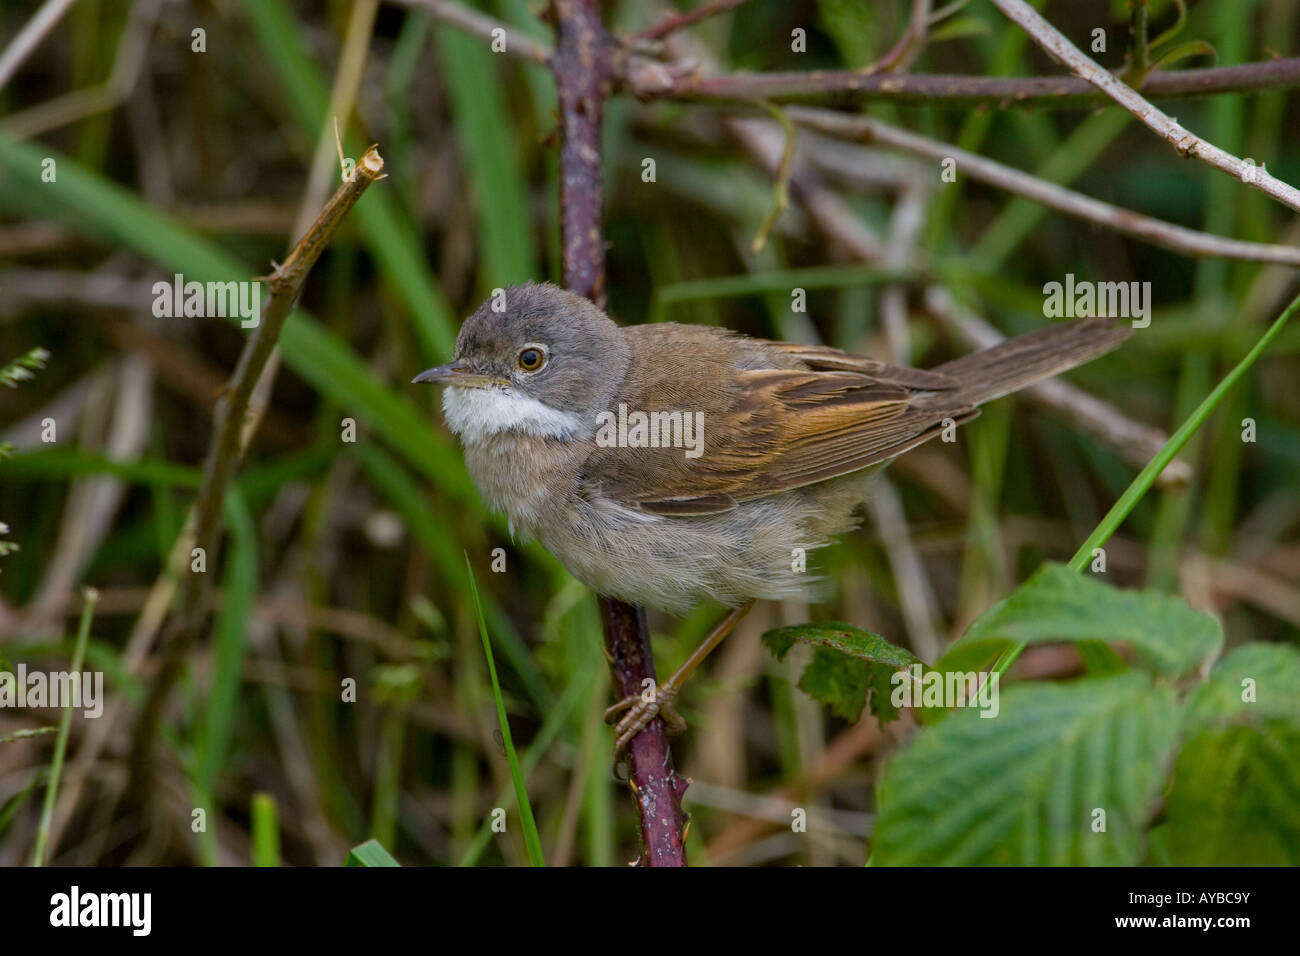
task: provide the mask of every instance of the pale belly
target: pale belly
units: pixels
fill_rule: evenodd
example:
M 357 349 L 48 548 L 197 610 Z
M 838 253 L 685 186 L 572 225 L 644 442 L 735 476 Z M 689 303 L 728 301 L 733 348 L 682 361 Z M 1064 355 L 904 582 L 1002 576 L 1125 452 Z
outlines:
M 703 515 L 653 515 L 620 505 L 581 485 L 579 463 L 512 440 L 466 448 L 466 460 L 475 483 L 493 508 L 506 512 L 513 534 L 539 540 L 574 576 L 600 594 L 681 615 L 705 600 L 736 606 L 756 598 L 805 601 L 817 597 L 820 581 L 811 553 L 859 522 L 855 513 L 865 494 L 866 474 L 847 476 L 810 489 L 799 489 L 744 502 L 728 512 Z

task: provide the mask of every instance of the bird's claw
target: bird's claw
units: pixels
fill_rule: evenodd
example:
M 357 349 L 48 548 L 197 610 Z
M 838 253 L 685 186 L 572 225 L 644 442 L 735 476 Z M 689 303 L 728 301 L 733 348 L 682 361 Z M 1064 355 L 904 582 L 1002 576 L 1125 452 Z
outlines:
M 663 720 L 666 732 L 671 736 L 677 736 L 684 732 L 687 724 L 671 703 L 677 691 L 669 686 L 660 686 L 647 698 L 641 695 L 630 695 L 608 708 L 605 713 L 606 722 L 613 722 L 618 717 L 615 727 L 616 740 L 613 753 L 616 758 L 622 754 L 634 738 L 657 717 Z

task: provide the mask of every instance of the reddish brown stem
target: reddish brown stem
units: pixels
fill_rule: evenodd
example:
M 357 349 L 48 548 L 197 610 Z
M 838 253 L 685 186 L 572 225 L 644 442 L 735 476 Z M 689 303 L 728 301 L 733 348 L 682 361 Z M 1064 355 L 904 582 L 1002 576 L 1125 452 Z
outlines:
M 686 817 L 680 803 L 689 782 L 676 774 L 664 724 L 656 717 L 628 745 L 629 784 L 633 792 L 641 822 L 642 849 L 641 864 L 662 867 L 686 865 L 684 841 Z M 645 679 L 656 679 L 644 609 L 601 596 L 600 607 L 612 674 L 619 698 L 643 694 Z
M 606 296 L 602 220 L 601 125 L 604 101 L 612 90 L 614 41 L 601 23 L 598 0 L 554 0 L 551 10 L 558 37 L 551 64 L 556 84 L 563 136 L 560 156 L 562 257 L 565 286 L 604 308 Z M 684 815 L 680 803 L 687 783 L 676 775 L 662 720 L 655 719 L 633 739 L 628 749 L 629 781 L 635 795 L 640 820 L 643 849 L 640 863 L 652 866 L 684 866 Z M 643 692 L 643 681 L 655 677 L 649 633 L 643 609 L 601 597 L 602 622 L 614 680 L 620 697 Z

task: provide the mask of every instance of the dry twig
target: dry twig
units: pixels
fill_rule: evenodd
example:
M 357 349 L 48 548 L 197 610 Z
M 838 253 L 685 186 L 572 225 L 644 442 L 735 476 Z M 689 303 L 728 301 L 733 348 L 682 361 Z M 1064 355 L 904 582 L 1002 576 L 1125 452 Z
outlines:
M 939 162 L 952 158 L 958 172 L 1066 214 L 1125 234 L 1180 254 L 1300 266 L 1300 248 L 1239 240 L 1201 232 L 1147 216 L 1090 197 L 946 143 L 864 117 L 817 108 L 796 106 L 786 109 L 787 116 L 796 124 L 860 143 L 874 144 L 901 150 Z
M 1168 142 L 1184 157 L 1193 157 L 1236 178 L 1295 210 L 1300 211 L 1300 190 L 1275 178 L 1263 168 L 1248 163 L 1181 127 L 1175 119 L 1154 106 L 1142 95 L 1088 57 L 1023 0 L 993 0 L 994 4 L 1009 18 L 1023 28 L 1048 55 L 1093 85 L 1135 116 L 1145 125 Z
M 308 273 L 351 208 L 370 184 L 381 178 L 384 163 L 375 146 L 369 148 L 283 264 L 264 279 L 271 295 L 258 325 L 246 343 L 223 400 L 218 405 L 214 431 L 205 462 L 200 490 L 183 537 L 192 535 L 193 547 L 202 548 L 205 555 L 214 555 L 219 542 L 220 518 L 228 489 L 250 438 L 247 418 L 251 400 Z M 132 745 L 132 779 L 138 795 L 147 796 L 152 767 L 155 732 L 170 691 L 183 668 L 187 652 L 194 642 L 201 624 L 206 575 L 182 572 L 180 605 L 172 626 L 165 659 L 135 726 Z

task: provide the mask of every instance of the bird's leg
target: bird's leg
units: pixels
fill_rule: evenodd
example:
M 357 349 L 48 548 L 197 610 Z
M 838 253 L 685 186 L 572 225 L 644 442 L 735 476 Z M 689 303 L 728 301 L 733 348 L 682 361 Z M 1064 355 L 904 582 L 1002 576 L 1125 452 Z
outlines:
M 629 695 L 606 710 L 605 715 L 607 723 L 622 714 L 615 727 L 616 739 L 614 750 L 616 756 L 622 753 L 635 736 L 657 716 L 662 718 L 669 735 L 677 735 L 685 730 L 686 723 L 672 706 L 672 701 L 685 682 L 711 652 L 724 640 L 753 605 L 752 601 L 742 607 L 730 609 L 687 659 L 667 681 L 640 694 Z

